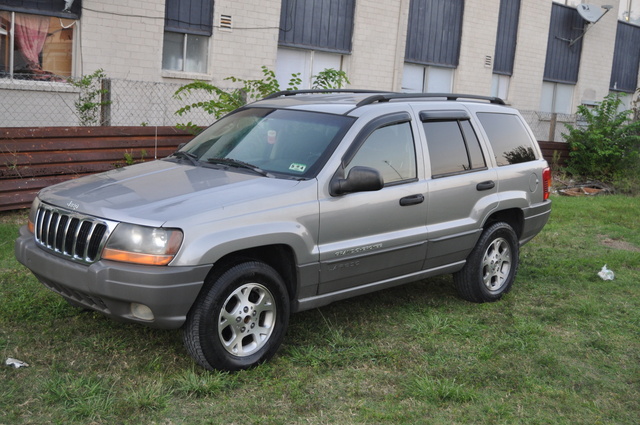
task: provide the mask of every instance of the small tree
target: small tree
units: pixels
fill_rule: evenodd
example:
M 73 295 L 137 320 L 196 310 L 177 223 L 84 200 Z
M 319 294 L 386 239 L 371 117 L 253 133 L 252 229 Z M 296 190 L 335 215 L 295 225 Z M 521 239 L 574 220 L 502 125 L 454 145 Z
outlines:
M 111 104 L 111 100 L 104 100 L 104 96 L 109 92 L 102 87 L 102 80 L 107 77 L 102 69 L 98 69 L 89 75 L 85 75 L 79 78 L 69 78 L 67 81 L 72 85 L 80 89 L 79 98 L 74 104 L 81 126 L 101 125 L 100 116 L 102 107 Z
M 569 158 L 566 169 L 572 175 L 586 178 L 610 181 L 623 177 L 628 170 L 636 168 L 639 160 L 640 138 L 640 121 L 630 121 L 631 111 L 618 112 L 622 100 L 615 94 L 610 94 L 592 110 L 583 105 L 578 106 L 578 113 L 587 125 L 582 127 L 567 126 L 569 133 L 563 136 L 569 145 Z
M 350 83 L 345 72 L 336 70 L 332 68 L 330 68 L 319 72 L 318 74 L 314 76 L 314 80 L 312 84 L 312 89 L 340 89 L 346 85 Z

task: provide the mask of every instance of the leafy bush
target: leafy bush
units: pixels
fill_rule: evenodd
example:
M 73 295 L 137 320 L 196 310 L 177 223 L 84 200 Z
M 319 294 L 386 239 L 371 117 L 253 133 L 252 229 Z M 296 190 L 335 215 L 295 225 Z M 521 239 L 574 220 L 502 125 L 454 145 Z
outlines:
M 569 144 L 570 157 L 567 163 L 566 171 L 575 176 L 590 179 L 596 179 L 609 182 L 628 177 L 630 170 L 637 169 L 640 159 L 640 121 L 630 120 L 630 111 L 618 112 L 622 100 L 615 94 L 610 94 L 599 104 L 595 108 L 590 109 L 584 105 L 578 106 L 578 113 L 587 125 L 576 127 L 568 124 L 569 133 L 563 136 Z
M 102 107 L 111 104 L 111 100 L 104 100 L 104 96 L 108 93 L 107 89 L 103 88 L 102 81 L 107 76 L 102 69 L 98 69 L 91 74 L 82 76 L 78 78 L 68 78 L 67 82 L 80 89 L 79 98 L 74 104 L 81 126 L 101 125 L 100 119 L 100 115 Z
M 345 72 L 330 68 L 322 71 L 313 77 L 312 89 L 340 89 L 347 84 L 351 84 L 350 83 Z
M 194 109 L 200 108 L 213 115 L 217 119 L 248 103 L 261 99 L 280 90 L 280 85 L 275 76 L 275 72 L 262 65 L 263 78 L 258 80 L 248 80 L 235 77 L 228 77 L 224 80 L 242 84 L 237 88 L 226 90 L 207 82 L 197 81 L 182 86 L 174 94 L 174 98 L 182 100 L 187 95 L 196 90 L 203 90 L 213 96 L 211 100 L 189 104 L 182 107 L 175 113 L 180 116 Z M 344 71 L 338 71 L 334 69 L 326 69 L 313 76 L 312 89 L 339 89 L 350 83 Z M 288 84 L 287 90 L 297 90 L 301 82 L 300 73 L 292 74 Z M 190 122 L 186 124 L 178 124 L 178 127 L 192 131 L 197 132 L 198 128 Z

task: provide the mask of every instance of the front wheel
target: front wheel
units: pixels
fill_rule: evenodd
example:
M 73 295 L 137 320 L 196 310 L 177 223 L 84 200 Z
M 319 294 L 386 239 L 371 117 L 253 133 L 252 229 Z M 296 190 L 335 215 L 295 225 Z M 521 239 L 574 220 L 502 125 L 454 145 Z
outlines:
M 282 341 L 288 325 L 290 305 L 287 291 L 283 280 L 273 268 L 261 262 L 250 261 L 233 266 L 211 278 L 194 304 L 187 318 L 183 332 L 185 346 L 192 357 L 202 366 L 210 370 L 215 369 L 233 371 L 249 368 L 270 359 L 276 352 Z
M 454 274 L 454 282 L 459 295 L 466 300 L 478 303 L 496 301 L 509 291 L 515 279 L 519 263 L 519 245 L 517 237 L 512 227 L 505 222 L 497 222 L 485 229 L 473 250 L 469 255 L 466 263 L 462 270 Z

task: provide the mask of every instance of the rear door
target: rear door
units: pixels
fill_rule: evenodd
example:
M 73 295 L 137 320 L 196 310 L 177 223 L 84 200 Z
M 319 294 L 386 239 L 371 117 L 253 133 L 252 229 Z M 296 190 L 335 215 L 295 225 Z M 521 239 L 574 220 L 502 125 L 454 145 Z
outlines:
M 429 242 L 425 265 L 425 270 L 464 261 L 475 244 L 481 232 L 482 221 L 498 204 L 497 190 L 498 186 L 496 171 L 488 166 L 487 152 L 480 143 L 479 136 L 473 126 L 471 115 L 459 106 L 452 105 L 450 110 L 421 110 L 419 114 L 428 149 L 429 167 L 427 226 Z

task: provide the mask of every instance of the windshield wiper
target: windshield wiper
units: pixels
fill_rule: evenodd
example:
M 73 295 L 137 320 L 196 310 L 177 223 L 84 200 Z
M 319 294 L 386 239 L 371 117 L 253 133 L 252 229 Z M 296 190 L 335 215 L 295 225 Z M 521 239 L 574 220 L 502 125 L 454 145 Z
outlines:
M 230 158 L 217 158 L 213 157 L 207 159 L 208 163 L 217 164 L 239 168 L 251 170 L 257 174 L 267 177 L 274 177 L 273 175 L 262 169 L 254 165 Z
M 190 161 L 194 166 L 198 166 L 199 164 L 198 158 L 197 155 L 184 151 L 177 151 L 172 154 L 172 156 L 182 159 L 186 159 Z

